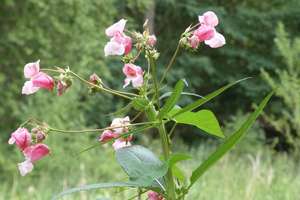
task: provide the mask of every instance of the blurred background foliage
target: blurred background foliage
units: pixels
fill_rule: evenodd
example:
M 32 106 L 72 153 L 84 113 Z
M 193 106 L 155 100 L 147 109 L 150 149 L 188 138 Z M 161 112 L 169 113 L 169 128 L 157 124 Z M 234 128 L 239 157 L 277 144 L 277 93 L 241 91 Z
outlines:
M 161 1 L 143 0 L 54 0 L 50 1 L 32 0 L 2 0 L 0 7 L 0 53 L 1 57 L 0 68 L 0 115 L 1 127 L 0 181 L 7 183 L 0 192 L 11 191 L 2 199 L 27 199 L 20 197 L 25 186 L 28 191 L 28 199 L 47 199 L 54 192 L 60 191 L 62 187 L 72 186 L 89 181 L 93 182 L 126 177 L 120 173 L 112 173 L 113 168 L 118 171 L 118 167 L 107 163 L 105 157 L 113 153 L 108 149 L 95 149 L 83 156 L 77 157 L 76 153 L 94 142 L 97 135 L 59 135 L 49 138 L 47 142 L 53 150 L 53 156 L 41 162 L 30 176 L 21 180 L 15 166 L 22 158 L 14 147 L 10 147 L 6 144 L 10 134 L 20 123 L 30 117 L 35 117 L 55 127 L 65 129 L 78 129 L 86 127 L 105 127 L 114 115 L 109 115 L 126 105 L 126 102 L 106 94 L 89 95 L 87 88 L 76 82 L 62 98 L 44 91 L 30 96 L 21 96 L 21 88 L 24 82 L 23 68 L 26 63 L 41 59 L 41 66 L 47 68 L 55 66 L 70 66 L 72 70 L 86 77 L 95 72 L 112 88 L 121 89 L 124 78 L 121 71 L 122 63 L 116 58 L 104 58 L 103 48 L 107 40 L 104 31 L 106 27 L 121 18 L 128 19 L 128 29 L 140 30 L 146 17 L 150 18 L 151 28 L 158 38 L 158 48 L 161 54 L 158 62 L 161 73 L 176 47 L 179 36 L 191 23 L 196 23 L 198 15 L 207 10 L 212 10 L 217 13 L 221 22 L 217 30 L 226 36 L 227 46 L 214 50 L 202 45 L 198 53 L 182 51 L 167 79 L 169 85 L 164 91 L 169 91 L 176 81 L 182 77 L 186 78 L 189 84 L 187 91 L 204 95 L 227 83 L 247 77 L 253 78 L 238 85 L 205 106 L 217 114 L 227 135 L 234 131 L 255 105 L 271 88 L 278 88 L 276 94 L 263 116 L 249 134 L 243 143 L 230 159 L 242 163 L 242 152 L 256 157 L 259 148 L 271 153 L 262 156 L 274 158 L 274 163 L 278 163 L 278 170 L 282 170 L 283 163 L 291 163 L 278 155 L 274 155 L 273 150 L 288 152 L 289 158 L 299 158 L 300 141 L 300 70 L 300 45 L 299 38 L 300 16 L 300 0 L 270 0 L 266 1 L 250 0 L 217 1 L 213 0 L 165 0 Z M 183 148 L 199 158 L 199 152 L 206 153 L 196 146 L 213 146 L 219 142 L 213 142 L 206 136 L 193 129 L 183 126 L 175 133 L 176 141 Z M 251 196 L 237 196 L 237 199 L 261 199 L 250 192 L 256 187 L 252 186 L 242 194 Z M 286 185 L 289 178 L 299 178 L 298 174 L 285 178 L 279 172 L 275 179 L 283 180 L 273 184 Z M 269 170 L 272 165 L 272 159 L 262 165 L 264 170 Z M 186 96 L 180 103 L 187 104 L 195 99 Z M 46 196 L 40 196 L 35 192 L 40 189 L 45 191 Z M 276 199 L 295 199 L 292 195 Z M 233 165 L 229 172 L 233 172 L 239 165 Z M 146 137 L 141 140 L 147 144 L 151 141 Z M 71 174 L 84 173 L 84 175 L 75 177 Z M 37 185 L 27 184 L 35 181 L 41 184 Z M 209 182 L 214 186 L 213 180 L 205 178 Z M 289 164 L 294 170 L 296 164 Z M 46 191 L 49 184 L 55 184 Z M 227 170 L 220 165 L 221 170 Z M 205 182 L 200 187 L 205 187 Z

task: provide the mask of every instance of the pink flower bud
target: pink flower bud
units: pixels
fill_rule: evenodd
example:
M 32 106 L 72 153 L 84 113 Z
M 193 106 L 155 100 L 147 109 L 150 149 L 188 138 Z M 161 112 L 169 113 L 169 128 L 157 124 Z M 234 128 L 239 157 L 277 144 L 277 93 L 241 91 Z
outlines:
M 93 75 L 90 75 L 89 81 L 94 84 L 96 85 L 102 82 L 101 78 L 95 73 L 91 74 Z
M 120 20 L 106 29 L 105 31 L 106 35 L 110 37 L 114 37 L 117 33 L 123 33 L 127 20 L 122 19 Z
M 147 44 L 153 47 L 156 43 L 157 41 L 157 39 L 155 35 L 151 35 L 148 37 Z
M 130 142 L 119 139 L 118 139 L 113 143 L 113 147 L 115 151 L 116 150 L 126 147 L 131 146 L 131 143 Z
M 29 63 L 24 66 L 24 74 L 25 78 L 28 78 L 29 79 L 33 77 L 39 73 L 40 68 L 39 64 L 40 60 L 37 61 L 32 63 Z
M 110 130 L 107 130 L 103 131 L 103 132 L 100 138 L 99 139 L 100 142 L 106 142 L 118 137 L 118 134 L 117 134 Z
M 28 160 L 33 163 L 41 159 L 46 156 L 50 153 L 50 151 L 47 145 L 40 143 L 33 145 L 26 148 L 23 152 L 27 160 Z
M 38 131 L 36 134 L 36 141 L 39 143 L 46 139 L 46 134 L 42 131 Z
M 218 19 L 217 15 L 213 12 L 212 11 L 208 11 L 206 12 L 201 16 L 198 17 L 200 23 L 203 24 L 214 27 L 218 25 L 219 22 Z
M 197 36 L 199 40 L 199 42 L 200 42 L 211 39 L 214 36 L 215 30 L 213 27 L 205 25 L 201 25 L 199 28 L 194 31 L 193 35 Z
M 53 77 L 51 77 L 45 73 L 41 72 L 40 71 L 37 75 L 32 78 L 32 83 L 34 87 L 37 87 L 46 89 L 51 91 L 52 90 L 54 86 L 54 82 L 52 78 Z
M 8 142 L 10 144 L 14 144 L 14 142 L 21 151 L 22 151 L 28 147 L 31 143 L 31 136 L 29 132 L 26 128 L 19 128 L 14 132 L 12 133 L 10 138 Z
M 205 44 L 211 47 L 212 48 L 218 48 L 224 46 L 226 43 L 226 41 L 223 35 L 217 32 L 215 32 L 214 37 L 209 40 L 207 40 L 206 39 Z
M 69 85 L 63 81 L 61 80 L 60 79 L 57 83 L 57 96 L 61 96 L 69 87 Z
M 125 83 L 123 86 L 124 88 L 126 87 L 132 82 L 133 87 L 136 88 L 141 87 L 143 84 L 143 72 L 142 68 L 133 64 L 129 63 L 130 64 L 125 64 L 123 68 L 123 72 L 126 76 Z
M 158 193 L 154 191 L 150 191 L 146 194 L 148 195 L 148 200 L 163 200 L 164 199 L 163 196 Z

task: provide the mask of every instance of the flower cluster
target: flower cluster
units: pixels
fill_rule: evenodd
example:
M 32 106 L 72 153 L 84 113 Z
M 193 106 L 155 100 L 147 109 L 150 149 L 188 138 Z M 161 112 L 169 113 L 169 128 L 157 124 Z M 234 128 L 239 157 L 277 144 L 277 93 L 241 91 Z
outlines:
M 34 163 L 50 153 L 48 146 L 42 143 L 39 142 L 42 142 L 45 138 L 45 133 L 40 130 L 33 130 L 31 131 L 35 132 L 36 141 L 39 143 L 32 144 L 32 139 L 31 135 L 27 129 L 25 128 L 19 128 L 14 132 L 12 133 L 10 138 L 8 142 L 10 144 L 16 144 L 16 145 L 22 152 L 26 160 L 18 164 L 18 167 L 21 175 L 24 176 L 28 173 L 32 171 L 34 166 L 33 165 Z
M 115 150 L 128 146 L 132 145 L 131 144 L 130 142 L 133 138 L 131 135 L 123 138 L 122 135 L 123 134 L 127 133 L 129 130 L 128 126 L 130 125 L 130 120 L 128 116 L 124 117 L 126 118 L 114 118 L 109 128 L 103 132 L 99 139 L 100 142 L 106 142 L 115 139 L 114 144 L 113 142 L 113 147 Z
M 215 27 L 217 26 L 219 22 L 218 18 L 215 13 L 211 11 L 207 11 L 202 15 L 198 17 L 200 25 L 197 29 L 193 31 L 192 35 L 189 39 L 190 46 L 195 49 L 198 48 L 199 44 L 204 41 L 204 43 L 212 48 L 217 48 L 222 47 L 226 43 L 225 39 L 223 35 L 216 31 Z

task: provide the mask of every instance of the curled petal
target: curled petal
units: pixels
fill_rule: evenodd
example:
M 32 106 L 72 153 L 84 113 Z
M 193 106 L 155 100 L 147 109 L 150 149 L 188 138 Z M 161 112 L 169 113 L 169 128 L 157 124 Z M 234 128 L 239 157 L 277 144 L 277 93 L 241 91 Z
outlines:
M 130 142 L 118 139 L 112 144 L 114 149 L 115 150 L 119 150 L 117 149 L 123 148 L 129 146 L 131 146 L 131 143 Z
M 109 141 L 114 138 L 118 137 L 118 134 L 115 134 L 113 131 L 109 130 L 105 130 L 102 134 L 100 138 L 99 139 L 100 142 L 105 142 Z
M 26 81 L 23 86 L 22 89 L 22 94 L 29 95 L 34 93 L 38 91 L 39 89 L 39 87 L 37 87 L 33 86 L 33 85 L 32 81 Z
M 36 161 L 41 159 L 46 156 L 50 153 L 50 150 L 47 145 L 40 143 L 33 145 L 26 148 L 23 152 L 26 158 L 27 159 L 31 161 L 33 164 Z
M 24 176 L 32 171 L 34 167 L 31 161 L 29 160 L 25 160 L 24 162 L 20 163 L 18 163 L 18 168 L 20 172 L 21 176 Z
M 197 36 L 199 40 L 199 42 L 203 42 L 202 41 L 211 39 L 214 35 L 215 33 L 215 29 L 213 27 L 205 25 L 201 25 L 199 28 L 194 31 L 193 35 Z
M 193 35 L 193 36 L 189 38 L 189 40 L 191 47 L 195 49 L 198 48 L 200 42 L 197 36 Z
M 40 67 L 39 65 L 40 61 L 39 59 L 38 61 L 26 64 L 24 67 L 24 74 L 25 78 L 28 78 L 29 79 L 33 77 L 39 73 Z
M 8 142 L 9 144 L 13 144 L 15 143 L 20 150 L 23 151 L 25 149 L 30 146 L 31 142 L 31 135 L 27 129 L 25 128 L 19 128 L 14 132 L 12 133 L 10 138 Z
M 124 45 L 113 41 L 108 42 L 105 46 L 104 49 L 105 56 L 114 55 L 123 55 L 125 51 L 125 49 Z
M 122 19 L 120 20 L 106 29 L 105 32 L 107 36 L 112 37 L 116 35 L 118 33 L 123 33 L 127 20 Z
M 31 81 L 32 81 L 33 86 L 36 87 L 43 88 L 51 91 L 53 89 L 54 85 L 54 80 L 50 76 L 43 72 L 39 72 L 36 76 L 33 77 Z
M 130 125 L 130 120 L 128 116 L 127 116 L 123 118 L 114 118 L 111 124 L 111 127 L 118 127 L 113 129 L 114 133 L 120 135 L 120 134 L 128 132 L 128 125 Z
M 138 75 L 138 76 L 134 78 L 130 81 L 132 81 L 132 84 L 134 88 L 138 88 L 142 86 L 143 84 L 143 76 L 142 75 Z
M 224 46 L 226 43 L 226 41 L 223 35 L 217 32 L 216 32 L 214 36 L 214 37 L 209 40 L 207 40 L 206 39 L 205 44 L 211 47 L 212 48 L 218 48 Z
M 122 33 L 117 33 L 111 40 L 111 42 L 115 42 L 119 44 L 119 45 L 123 45 L 124 47 L 124 54 L 128 54 L 131 51 L 132 47 L 132 39 L 128 36 Z
M 201 16 L 198 17 L 200 23 L 203 24 L 214 27 L 218 25 L 219 22 L 218 19 L 217 15 L 213 12 L 212 11 L 208 11 L 206 12 Z

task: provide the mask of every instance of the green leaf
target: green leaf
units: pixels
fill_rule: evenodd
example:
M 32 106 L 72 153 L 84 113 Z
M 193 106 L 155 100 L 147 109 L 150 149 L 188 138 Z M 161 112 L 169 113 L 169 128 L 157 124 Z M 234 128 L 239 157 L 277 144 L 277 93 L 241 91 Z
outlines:
M 173 117 L 174 117 L 185 112 L 194 110 L 196 108 L 202 105 L 219 95 L 229 88 L 242 81 L 249 79 L 249 77 L 234 82 L 227 85 L 207 95 L 202 99 L 200 99 L 184 107 L 179 111 L 172 116 Z
M 146 98 L 142 97 L 137 97 L 132 100 L 132 105 L 134 108 L 135 109 L 139 111 L 143 111 L 144 110 L 148 107 L 149 103 L 149 102 Z
M 242 125 L 239 130 L 238 130 L 229 137 L 221 146 L 217 148 L 217 150 L 206 159 L 198 168 L 194 170 L 191 177 L 190 178 L 190 184 L 188 188 L 189 189 L 200 177 L 224 155 L 244 136 L 247 131 L 254 123 L 257 118 L 261 113 L 264 108 L 270 99 L 274 92 L 273 90 L 272 92 L 267 95 L 257 108 L 248 118 Z
M 177 102 L 183 90 L 185 84 L 183 80 L 179 80 L 176 84 L 175 87 L 172 92 L 171 96 L 169 97 L 164 105 L 161 109 L 159 115 L 160 118 L 164 117 L 175 105 Z
M 209 110 L 201 110 L 197 112 L 193 112 L 187 111 L 178 115 L 174 115 L 176 116 L 171 119 L 173 120 L 177 123 L 184 124 L 193 125 L 209 134 L 219 137 L 224 138 L 224 135 L 221 129 L 218 121 L 214 114 Z M 176 107 L 174 108 L 173 108 L 169 114 L 169 115 L 173 116 L 173 113 L 178 113 L 179 110 L 179 113 L 181 109 L 177 107 L 176 109 Z
M 166 174 L 168 169 L 167 165 L 160 160 L 153 152 L 146 148 L 139 145 L 132 145 L 134 146 L 125 147 L 117 150 L 116 153 L 117 160 L 123 169 L 128 175 L 130 179 L 135 181 L 139 183 L 142 187 L 150 186 L 155 181 L 162 177 Z
M 175 165 L 172 167 L 172 172 L 174 176 L 174 177 L 178 178 L 181 182 L 185 181 L 185 175 L 183 171 L 184 170 L 182 170 L 178 167 Z
M 110 188 L 125 187 L 138 187 L 138 185 L 136 183 L 132 182 L 112 182 L 110 183 L 99 183 L 87 185 L 82 186 L 69 189 L 62 192 L 52 198 L 54 200 L 73 193 L 77 193 L 77 192 L 93 190 L 98 189 Z
M 191 156 L 186 154 L 180 153 L 173 153 L 175 154 L 171 154 L 171 155 L 167 162 L 168 166 L 171 167 L 177 163 L 181 161 L 187 160 L 192 158 Z

